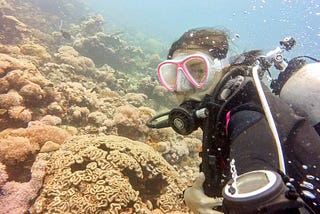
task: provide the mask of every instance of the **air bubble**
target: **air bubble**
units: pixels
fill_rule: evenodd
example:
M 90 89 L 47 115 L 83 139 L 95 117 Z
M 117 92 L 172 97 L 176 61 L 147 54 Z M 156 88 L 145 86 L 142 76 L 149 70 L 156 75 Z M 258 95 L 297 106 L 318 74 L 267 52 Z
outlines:
M 300 186 L 311 190 L 314 190 L 314 185 L 308 182 L 304 181 L 302 181 L 304 182 L 300 184 Z
M 308 169 L 308 166 L 306 165 L 302 165 L 302 168 L 306 170 Z
M 315 176 L 311 175 L 306 175 L 307 179 L 312 180 L 316 179 L 315 178 Z
M 316 196 L 310 192 L 305 190 L 303 190 L 302 193 L 307 197 L 311 199 L 316 199 Z

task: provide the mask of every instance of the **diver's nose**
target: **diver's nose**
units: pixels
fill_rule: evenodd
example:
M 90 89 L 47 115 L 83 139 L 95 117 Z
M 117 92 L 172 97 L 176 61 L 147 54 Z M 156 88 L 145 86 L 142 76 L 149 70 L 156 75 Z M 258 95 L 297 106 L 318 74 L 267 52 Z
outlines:
M 193 89 L 192 85 L 184 73 L 182 69 L 183 68 L 178 68 L 178 71 L 176 83 L 176 91 L 179 92 L 185 92 Z

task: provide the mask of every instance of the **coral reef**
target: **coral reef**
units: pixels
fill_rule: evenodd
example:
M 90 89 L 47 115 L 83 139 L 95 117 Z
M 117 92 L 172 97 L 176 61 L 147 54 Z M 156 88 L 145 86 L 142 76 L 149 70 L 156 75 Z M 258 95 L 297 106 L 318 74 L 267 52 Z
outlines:
M 147 96 L 145 94 L 141 93 L 127 93 L 124 97 L 128 102 L 129 103 L 136 107 L 140 107 L 144 105 L 147 99 Z
M 38 123 L 38 124 L 25 129 L 24 128 L 16 129 L 10 129 L 0 132 L 0 201 L 1 213 L 25 213 L 29 210 L 30 205 L 37 196 L 39 190 L 42 186 L 42 180 L 45 174 L 45 168 L 46 162 L 44 158 L 40 158 L 47 153 L 38 154 L 41 147 L 42 152 L 51 152 L 58 149 L 59 145 L 72 135 L 65 130 L 57 127 Z M 47 122 L 48 118 L 42 122 Z
M 85 135 L 75 137 L 62 145 L 59 150 L 54 152 L 47 165 L 47 175 L 46 175 L 43 188 L 33 207 L 34 213 L 144 213 L 155 209 L 159 209 L 164 213 L 168 213 L 174 211 L 187 211 L 180 197 L 179 197 L 185 186 L 180 182 L 178 173 L 158 154 L 150 147 L 140 142 L 130 140 L 126 138 L 117 136 L 93 136 Z
M 8 174 L 7 174 L 5 165 L 0 162 L 0 188 L 2 188 L 2 187 L 6 182 L 8 178 Z
M 152 112 L 154 112 L 153 110 L 143 107 L 137 108 L 131 105 L 122 105 L 117 108 L 114 113 L 113 120 L 113 126 L 115 126 L 117 131 L 117 134 L 121 136 L 125 136 L 136 140 L 144 141 L 149 132 L 149 128 L 147 128 L 145 124 L 148 118 L 149 119 L 150 117 Z
M 43 159 L 39 159 L 33 163 L 31 170 L 31 177 L 29 181 L 20 183 L 21 182 L 11 181 L 7 182 L 3 185 L 0 184 L 1 189 L 0 200 L 1 213 L 15 214 L 16 213 L 27 213 L 31 203 L 37 196 L 38 192 L 42 186 L 43 178 L 45 174 L 46 161 L 42 160 Z M 0 162 L 0 182 L 4 178 L 5 172 L 3 169 L 3 166 Z
M 199 161 L 197 156 L 200 134 L 195 134 L 187 138 L 180 137 L 170 129 L 152 130 L 146 127 L 145 122 L 158 111 L 165 111 L 177 104 L 156 79 L 155 68 L 161 59 L 162 43 L 141 33 L 133 36 L 132 32 L 119 31 L 113 32 L 112 25 L 105 25 L 104 17 L 98 14 L 89 16 L 89 11 L 80 0 L 32 0 L 28 1 L 12 0 L 0 0 L 0 177 L 0 202 L 1 212 L 12 213 L 65 213 L 69 212 L 110 213 L 185 213 L 186 209 L 178 195 L 197 173 Z M 44 185 L 35 204 L 35 199 L 41 186 L 47 160 L 49 161 Z M 72 135 L 81 135 L 65 143 L 63 142 Z M 103 31 L 108 26 L 108 33 Z M 82 135 L 89 133 L 93 136 Z M 123 136 L 127 138 L 118 137 L 113 135 Z
M 95 35 L 90 37 L 86 37 L 78 38 L 75 40 L 74 45 L 75 49 L 79 51 L 82 55 L 89 57 L 94 60 L 95 64 L 99 67 L 105 64 L 111 65 L 113 67 L 117 69 L 121 67 L 122 67 L 121 62 L 118 54 L 118 50 L 121 46 L 121 42 L 120 42 L 119 38 L 107 35 L 104 33 L 100 32 Z
M 58 54 L 57 52 L 54 56 L 56 57 L 58 63 L 64 63 L 73 66 L 73 71 L 77 73 L 81 73 L 81 74 L 90 76 L 90 72 L 92 72 L 95 70 L 95 66 L 93 61 L 89 58 L 80 55 L 73 47 L 69 46 L 63 46 L 58 49 Z
M 26 35 L 30 33 L 30 31 L 27 26 L 27 25 L 22 22 L 15 17 L 13 16 L 8 15 L 4 15 L 0 13 L 0 23 L 1 21 L 0 30 L 0 34 L 2 35 L 0 38 L 0 42 L 4 44 L 8 44 L 21 43 L 26 36 Z
M 34 156 L 37 150 L 39 150 L 39 145 L 30 143 L 29 139 L 22 137 L 15 137 L 9 136 L 4 139 L 1 139 L 0 157 L 0 161 L 11 167 L 15 166 L 17 162 L 22 162 L 27 161 L 30 155 Z
M 46 48 L 39 44 L 31 43 L 21 44 L 20 49 L 21 53 L 26 54 L 24 55 L 29 55 L 37 57 L 40 61 L 46 61 L 51 59 L 51 57 L 49 53 L 47 52 Z
M 24 127 L 32 120 L 39 119 L 46 114 L 47 108 L 50 103 L 56 101 L 59 97 L 52 84 L 36 69 L 35 65 L 28 60 L 20 59 L 12 57 L 6 54 L 0 54 L 0 109 L 3 109 L 3 114 L 0 115 L 0 131 L 9 127 Z
M 92 36 L 94 35 L 98 32 L 102 32 L 103 30 L 104 19 L 102 15 L 98 14 L 97 15 L 91 16 L 89 17 L 80 24 L 81 33 L 88 36 Z
M 13 180 L 19 182 L 24 182 L 28 180 L 30 176 L 30 168 L 34 161 L 36 156 L 41 148 L 46 142 L 50 141 L 59 144 L 63 143 L 67 138 L 71 136 L 69 132 L 63 129 L 53 126 L 42 124 L 37 124 L 39 125 L 34 125 L 28 128 L 10 129 L 0 132 L 0 162 L 6 166 L 6 172 L 9 177 L 9 180 Z

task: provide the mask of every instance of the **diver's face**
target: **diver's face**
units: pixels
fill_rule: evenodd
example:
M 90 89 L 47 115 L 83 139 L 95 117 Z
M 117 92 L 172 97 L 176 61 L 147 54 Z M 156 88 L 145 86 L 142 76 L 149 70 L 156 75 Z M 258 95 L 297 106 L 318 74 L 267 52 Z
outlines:
M 174 63 L 175 67 L 173 72 L 176 72 L 175 86 L 172 88 L 174 92 L 179 93 L 184 93 L 197 90 L 196 89 L 202 88 L 206 81 L 208 76 L 210 64 L 210 57 L 204 53 L 198 52 L 192 51 L 194 52 L 185 52 L 175 53 L 170 61 Z
M 178 101 L 183 102 L 189 100 L 201 101 L 206 94 L 211 94 L 222 76 L 222 65 L 220 61 L 211 57 L 207 51 L 196 51 L 194 50 L 182 51 L 176 50 L 172 57 L 173 61 L 181 59 L 184 59 L 189 56 L 195 56 L 200 55 L 205 60 L 190 60 L 189 64 L 186 62 L 186 71 L 181 68 L 180 71 L 178 67 L 177 72 L 174 90 L 172 90 L 176 95 Z

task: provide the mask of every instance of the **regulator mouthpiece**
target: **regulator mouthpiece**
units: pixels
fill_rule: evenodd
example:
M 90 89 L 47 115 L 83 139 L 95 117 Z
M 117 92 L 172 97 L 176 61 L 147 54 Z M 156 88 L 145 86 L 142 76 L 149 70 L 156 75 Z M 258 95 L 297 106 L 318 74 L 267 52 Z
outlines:
M 179 134 L 183 135 L 187 135 L 191 133 L 196 130 L 200 126 L 203 119 L 209 116 L 209 111 L 207 108 L 203 108 L 197 109 L 198 103 L 189 101 L 182 104 L 178 107 L 172 109 L 171 111 L 156 115 L 149 119 L 146 124 L 150 128 L 157 128 L 157 129 L 161 128 L 170 127 Z
M 187 135 L 191 133 L 197 129 L 200 125 L 200 121 L 208 116 L 208 110 L 205 108 L 197 110 L 193 112 L 189 111 L 185 108 L 181 107 L 177 107 L 177 108 L 172 109 L 169 115 L 169 123 L 172 128 L 178 133 L 182 135 Z

